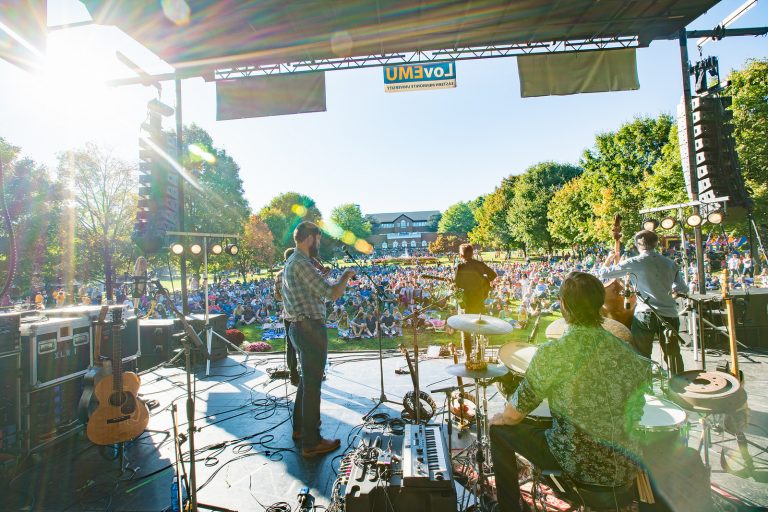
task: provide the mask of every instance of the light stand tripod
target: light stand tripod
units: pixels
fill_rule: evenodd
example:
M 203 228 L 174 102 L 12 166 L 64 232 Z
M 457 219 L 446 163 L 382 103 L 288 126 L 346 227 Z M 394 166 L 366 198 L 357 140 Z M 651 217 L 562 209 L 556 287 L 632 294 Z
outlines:
M 376 299 L 376 306 L 377 312 L 376 319 L 377 333 L 379 349 L 380 385 L 380 395 L 375 405 L 363 416 L 363 420 L 367 420 L 381 405 L 388 403 L 400 405 L 396 402 L 389 399 L 386 395 L 384 389 L 383 360 L 383 335 L 381 325 L 381 319 L 382 303 L 386 301 L 386 296 L 381 288 L 373 279 L 362 267 L 356 258 L 344 247 L 343 251 L 347 255 L 358 270 L 362 274 L 369 280 L 373 288 Z

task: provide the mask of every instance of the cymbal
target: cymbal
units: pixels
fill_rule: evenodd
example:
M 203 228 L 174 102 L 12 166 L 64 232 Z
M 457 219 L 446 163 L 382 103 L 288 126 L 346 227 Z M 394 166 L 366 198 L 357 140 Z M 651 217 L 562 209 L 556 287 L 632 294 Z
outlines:
M 490 316 L 478 314 L 462 314 L 452 316 L 447 319 L 448 325 L 454 329 L 472 334 L 489 335 L 495 335 L 508 334 L 513 330 L 513 326 L 506 321 Z
M 608 318 L 603 318 L 602 328 L 623 341 L 631 344 L 632 336 L 631 332 L 626 326 L 619 322 Z M 561 318 L 551 323 L 546 329 L 545 334 L 548 339 L 559 339 L 563 335 L 568 324 L 566 323 L 565 319 Z
M 499 349 L 498 358 L 505 366 L 515 373 L 524 374 L 538 349 L 536 345 L 520 342 L 511 342 L 504 345 Z
M 505 375 L 508 371 L 506 367 L 499 365 L 493 365 L 489 364 L 485 370 L 468 370 L 464 363 L 449 365 L 446 369 L 449 374 L 459 377 L 467 378 L 475 380 L 486 380 Z

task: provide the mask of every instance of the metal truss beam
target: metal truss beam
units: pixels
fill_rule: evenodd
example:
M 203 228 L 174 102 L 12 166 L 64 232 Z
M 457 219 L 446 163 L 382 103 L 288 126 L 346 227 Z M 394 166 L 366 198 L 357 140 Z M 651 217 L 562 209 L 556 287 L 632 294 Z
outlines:
M 532 54 L 561 53 L 639 47 L 638 37 L 618 37 L 612 38 L 500 45 L 443 50 L 407 52 L 367 56 L 303 61 L 277 64 L 253 65 L 215 70 L 214 80 L 222 80 L 266 75 L 299 73 L 342 70 L 395 65 L 508 57 Z

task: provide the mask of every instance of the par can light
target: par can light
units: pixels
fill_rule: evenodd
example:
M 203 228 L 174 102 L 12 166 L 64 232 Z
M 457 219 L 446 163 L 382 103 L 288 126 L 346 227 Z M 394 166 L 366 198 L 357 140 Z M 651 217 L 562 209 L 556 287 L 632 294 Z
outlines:
M 237 254 L 239 251 L 238 245 L 234 244 L 230 244 L 228 245 L 227 245 L 225 250 L 228 254 L 233 256 Z
M 675 227 L 676 223 L 677 222 L 675 218 L 671 217 L 667 217 L 663 219 L 662 218 L 661 224 L 660 224 L 663 229 L 668 230 L 672 229 Z
M 653 231 L 657 228 L 659 224 L 657 220 L 652 218 L 648 218 L 643 221 L 643 228 L 644 230 Z
M 180 255 L 184 252 L 184 248 L 182 244 L 177 242 L 172 244 L 171 243 L 170 249 L 171 253 L 175 255 Z
M 717 210 L 710 212 L 707 216 L 707 221 L 714 225 L 718 225 L 722 223 L 724 219 L 724 214 L 722 210 Z
M 687 225 L 691 227 L 698 227 L 702 224 L 703 220 L 701 216 L 698 214 L 691 214 L 686 220 Z
M 223 252 L 223 248 L 221 244 L 220 243 L 216 243 L 211 246 L 211 253 L 215 255 L 219 255 Z
M 193 255 L 197 255 L 201 253 L 202 251 L 202 247 L 199 243 L 195 243 L 190 246 L 190 251 Z

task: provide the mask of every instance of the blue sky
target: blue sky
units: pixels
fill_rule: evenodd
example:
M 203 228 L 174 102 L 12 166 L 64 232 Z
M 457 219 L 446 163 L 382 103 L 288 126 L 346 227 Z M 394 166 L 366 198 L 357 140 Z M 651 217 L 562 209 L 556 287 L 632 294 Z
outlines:
M 505 176 L 522 172 L 526 167 L 545 160 L 575 163 L 593 142 L 595 133 L 613 130 L 634 117 L 674 112 L 682 94 L 678 42 L 666 40 L 638 50 L 639 91 L 521 99 L 515 58 L 457 62 L 457 89 L 385 94 L 381 68 L 327 72 L 327 112 L 220 122 L 215 121 L 215 86 L 198 78 L 183 81 L 183 116 L 185 124 L 195 122 L 210 132 L 217 146 L 225 149 L 240 165 L 246 195 L 253 209 L 258 209 L 278 193 L 293 190 L 312 196 L 325 214 L 342 202 L 357 202 L 365 212 L 442 209 L 459 200 L 468 200 L 492 190 Z M 0 135 L 22 148 L 24 154 L 54 169 L 58 152 L 93 141 L 105 146 L 126 160 L 136 161 L 139 126 L 144 119 L 146 101 L 155 96 L 154 90 L 139 85 L 110 89 L 100 85 L 104 79 L 127 75 L 114 56 L 117 49 L 151 72 L 168 72 L 170 68 L 115 27 L 90 26 L 56 31 L 49 38 L 50 75 L 35 77 L 0 60 Z M 768 57 L 768 38 L 740 37 L 707 44 L 702 53 L 719 57 L 722 72 L 741 67 L 746 59 Z M 77 0 L 49 0 L 49 25 L 88 19 L 88 13 Z M 712 28 L 744 0 L 725 0 L 696 21 L 688 28 Z M 732 27 L 768 26 L 768 2 L 762 1 Z M 164 83 L 163 101 L 174 104 L 173 83 Z M 689 45 L 691 60 L 699 59 L 694 40 Z

